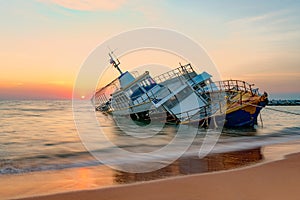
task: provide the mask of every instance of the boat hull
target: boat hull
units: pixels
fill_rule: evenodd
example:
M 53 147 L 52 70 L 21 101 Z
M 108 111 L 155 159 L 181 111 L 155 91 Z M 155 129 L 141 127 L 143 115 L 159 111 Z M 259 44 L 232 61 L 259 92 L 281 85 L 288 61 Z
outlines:
M 238 127 L 253 127 L 256 123 L 257 125 L 257 118 L 260 111 L 258 111 L 253 114 L 251 114 L 245 111 L 241 110 L 226 115 L 226 120 L 224 126 L 229 128 Z M 255 109 L 260 110 L 260 108 L 257 108 Z
M 232 128 L 241 127 L 252 127 L 257 124 L 257 120 L 258 116 L 259 115 L 261 110 L 266 104 L 267 103 L 261 102 L 257 105 L 250 105 L 244 108 L 245 109 L 240 109 L 236 111 L 226 114 L 225 123 L 224 122 L 224 127 Z M 256 110 L 253 112 L 249 112 L 249 110 Z

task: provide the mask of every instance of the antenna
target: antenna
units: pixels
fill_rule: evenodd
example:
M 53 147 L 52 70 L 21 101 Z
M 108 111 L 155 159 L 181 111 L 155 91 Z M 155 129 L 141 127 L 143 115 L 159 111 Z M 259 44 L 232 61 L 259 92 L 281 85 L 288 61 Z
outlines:
M 121 75 L 123 74 L 123 73 L 119 67 L 120 63 L 120 62 L 116 56 L 115 57 L 114 52 L 116 49 L 113 51 L 108 47 L 110 51 L 109 55 L 110 59 L 110 64 L 111 64 L 118 70 Z

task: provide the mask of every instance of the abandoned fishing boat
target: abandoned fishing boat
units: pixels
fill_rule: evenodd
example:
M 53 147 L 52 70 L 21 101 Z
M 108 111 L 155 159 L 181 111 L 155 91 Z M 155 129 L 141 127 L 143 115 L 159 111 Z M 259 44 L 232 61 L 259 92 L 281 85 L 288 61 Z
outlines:
M 214 125 L 222 124 L 226 127 L 251 127 L 257 124 L 257 119 L 261 109 L 267 105 L 268 101 L 268 97 L 267 93 L 259 94 L 258 89 L 249 84 L 244 81 L 236 80 L 229 80 L 213 82 L 211 75 L 206 72 L 198 74 L 195 72 L 191 64 L 181 65 L 177 68 L 155 77 L 151 77 L 148 71 L 139 76 L 127 71 L 123 72 L 120 68 L 120 62 L 112 53 L 109 53 L 110 59 L 110 63 L 119 71 L 120 76 L 104 87 L 97 90 L 92 98 L 96 110 L 119 117 L 129 117 L 133 120 L 148 123 L 154 120 L 165 121 L 169 123 L 191 123 L 201 127 L 207 127 L 211 120 L 214 119 Z

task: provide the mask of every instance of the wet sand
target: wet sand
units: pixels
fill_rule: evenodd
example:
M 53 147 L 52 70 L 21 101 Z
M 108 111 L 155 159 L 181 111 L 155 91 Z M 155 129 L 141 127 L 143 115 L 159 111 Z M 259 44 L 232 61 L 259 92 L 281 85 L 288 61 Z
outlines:
M 42 197 L 28 198 L 28 199 L 54 200 L 58 200 L 62 199 L 67 200 L 87 199 L 91 200 L 96 199 L 136 200 L 145 199 L 161 199 L 168 200 L 181 199 L 190 200 L 209 199 L 220 200 L 228 199 L 232 200 L 235 199 L 239 200 L 242 199 L 246 200 L 259 199 L 290 199 L 299 199 L 300 193 L 299 187 L 300 177 L 300 153 L 288 156 L 286 159 L 248 168 L 218 173 L 195 175 L 184 177 L 172 178 L 165 180 L 155 181 L 116 187 L 85 191 L 73 192 Z
M 285 155 L 299 149 L 299 144 L 284 145 L 265 147 L 263 151 L 267 161 L 273 161 L 260 164 L 254 164 L 262 159 L 261 148 L 251 150 L 212 155 L 204 159 L 185 158 L 159 171 L 145 174 L 134 174 L 121 172 L 112 170 L 106 167 L 98 168 L 86 168 L 70 169 L 52 172 L 40 172 L 24 175 L 8 176 L 0 181 L 0 186 L 7 189 L 5 191 L 6 196 L 1 195 L 3 199 L 14 199 L 29 196 L 35 196 L 26 199 L 51 199 L 55 200 L 66 199 L 128 199 L 132 200 L 137 199 L 250 199 L 297 199 L 300 195 L 299 185 L 300 179 L 300 153 L 294 154 L 286 157 L 286 159 L 275 161 L 272 159 L 280 159 Z M 195 174 L 187 176 L 177 176 L 183 174 Z M 234 169 L 242 166 L 248 166 L 238 169 Z M 49 196 L 37 196 L 47 194 Z M 207 173 L 213 171 L 219 172 Z
M 204 173 L 232 169 L 250 165 L 262 161 L 263 155 L 262 157 L 261 147 L 253 149 L 236 151 L 209 155 L 201 159 L 199 157 L 195 156 L 182 157 L 171 164 L 161 169 L 152 172 L 142 173 L 131 173 L 115 170 L 102 165 L 98 166 L 90 167 L 73 168 L 61 170 L 44 171 L 13 175 L 7 175 L 1 176 L 0 183 L 0 188 L 4 188 L 3 192 L 0 198 L 6 199 L 26 197 L 72 191 L 84 190 L 118 185 L 135 183 L 180 176 L 194 174 Z

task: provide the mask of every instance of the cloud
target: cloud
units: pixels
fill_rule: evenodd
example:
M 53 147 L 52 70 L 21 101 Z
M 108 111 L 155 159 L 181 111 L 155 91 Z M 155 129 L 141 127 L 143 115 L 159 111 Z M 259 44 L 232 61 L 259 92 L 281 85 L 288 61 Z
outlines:
M 233 20 L 226 23 L 232 37 L 232 39 L 237 40 L 237 38 L 242 38 L 242 42 L 248 41 L 251 43 L 255 43 L 259 46 L 259 43 L 264 50 L 267 46 L 273 49 L 277 47 L 277 51 L 278 50 L 282 51 L 282 48 L 295 46 L 295 41 L 300 41 L 300 27 L 298 22 L 299 20 L 299 16 L 294 9 L 286 9 L 282 10 L 279 10 L 254 16 L 246 17 L 238 19 Z
M 300 73 L 296 72 L 270 72 L 264 73 L 261 72 L 257 73 L 249 73 L 244 75 L 244 76 L 251 77 L 256 77 L 254 78 L 263 77 L 261 78 L 269 77 L 273 77 L 275 79 L 290 77 L 291 79 L 291 77 L 295 77 L 299 78 L 300 77 Z
M 38 0 L 41 2 L 47 3 L 51 3 L 59 5 L 63 7 L 75 10 L 95 11 L 98 10 L 115 10 L 122 6 L 126 1 L 127 0 L 98 0 L 100 1 L 94 0 Z
M 281 10 L 272 12 L 268 13 L 265 13 L 260 15 L 248 17 L 237 19 L 230 21 L 226 24 L 234 26 L 241 25 L 246 25 L 251 23 L 255 23 L 269 21 L 273 20 L 277 18 L 279 18 L 285 15 L 290 13 L 290 11 L 286 10 Z

